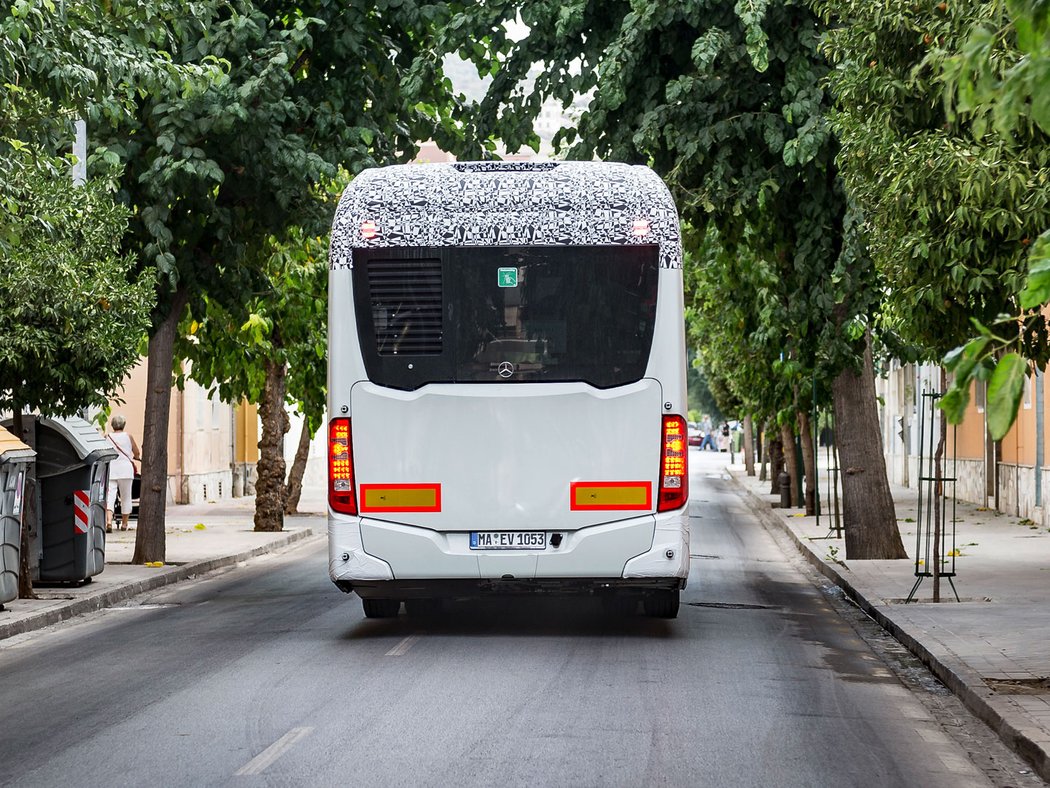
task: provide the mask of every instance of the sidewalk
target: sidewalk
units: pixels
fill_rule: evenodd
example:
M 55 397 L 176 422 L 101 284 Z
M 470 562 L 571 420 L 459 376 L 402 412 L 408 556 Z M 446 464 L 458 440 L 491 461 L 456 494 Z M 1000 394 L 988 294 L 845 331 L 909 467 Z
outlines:
M 962 601 L 958 603 L 946 578 L 941 581 L 941 604 L 932 603 L 932 578 L 923 579 L 912 603 L 903 604 L 915 582 L 917 490 L 892 486 L 896 516 L 910 561 L 850 561 L 845 555 L 844 539 L 827 538 L 831 524 L 827 479 L 822 473 L 820 490 L 822 511 L 819 528 L 815 517 L 802 517 L 802 510 L 773 508 L 780 498 L 769 494 L 770 484 L 745 475 L 743 465 L 729 467 L 730 475 L 743 490 L 749 507 L 766 522 L 789 533 L 809 562 L 841 588 L 913 653 L 1009 746 L 1028 760 L 1043 779 L 1050 781 L 1050 533 L 1046 528 L 960 502 L 956 506 L 956 576 L 952 579 Z
M 178 505 L 169 504 L 166 508 L 166 564 L 160 568 L 131 564 L 136 536 L 134 519 L 129 531 L 117 531 L 107 534 L 105 568 L 87 584 L 80 586 L 55 585 L 35 588 L 39 599 L 9 601 L 0 612 L 0 640 L 31 631 L 80 615 L 119 604 L 136 595 L 244 561 L 255 556 L 276 551 L 314 535 L 326 533 L 326 514 L 304 514 L 286 517 L 283 532 L 253 532 L 254 496 L 210 504 Z M 299 507 L 302 512 L 325 512 L 324 504 L 307 499 Z

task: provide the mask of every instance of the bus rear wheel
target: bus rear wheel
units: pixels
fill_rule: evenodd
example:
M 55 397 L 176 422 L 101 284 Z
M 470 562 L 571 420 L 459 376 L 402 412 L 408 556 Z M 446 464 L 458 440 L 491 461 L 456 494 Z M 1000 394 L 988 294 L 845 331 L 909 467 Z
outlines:
M 405 600 L 405 609 L 407 616 L 415 618 L 431 618 L 439 616 L 442 612 L 443 607 L 441 598 L 421 598 L 419 599 L 409 599 Z
M 643 602 L 644 611 L 647 616 L 658 618 L 673 619 L 677 617 L 680 604 L 680 591 L 676 589 L 669 591 L 655 591 L 646 596 Z
M 366 618 L 388 618 L 397 617 L 400 611 L 401 604 L 400 600 L 362 598 L 363 611 Z
M 638 596 L 627 594 L 607 593 L 602 596 L 602 602 L 603 608 L 606 614 L 612 616 L 618 616 L 623 617 L 637 614 Z

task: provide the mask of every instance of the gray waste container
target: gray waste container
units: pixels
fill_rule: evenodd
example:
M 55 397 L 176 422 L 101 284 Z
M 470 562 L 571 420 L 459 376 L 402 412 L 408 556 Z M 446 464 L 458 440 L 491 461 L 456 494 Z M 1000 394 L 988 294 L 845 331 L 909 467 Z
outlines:
M 110 462 L 118 455 L 112 444 L 89 422 L 75 418 L 39 418 L 36 432 L 37 474 L 41 495 L 41 514 L 39 580 L 47 582 L 83 582 L 103 571 L 105 552 L 105 504 Z
M 0 427 L 0 610 L 4 604 L 17 598 L 24 485 L 27 467 L 37 455 L 34 451 L 4 428 Z

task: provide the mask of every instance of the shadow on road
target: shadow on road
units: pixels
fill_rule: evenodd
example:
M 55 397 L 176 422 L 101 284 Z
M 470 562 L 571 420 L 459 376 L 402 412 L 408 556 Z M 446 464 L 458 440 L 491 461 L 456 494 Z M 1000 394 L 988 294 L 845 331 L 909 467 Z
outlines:
M 429 617 L 407 615 L 403 612 L 395 619 L 361 619 L 344 634 L 344 640 L 352 641 L 412 634 L 427 634 L 473 638 L 489 636 L 544 637 L 556 636 L 633 637 L 652 639 L 667 639 L 684 638 L 685 617 L 692 612 L 683 605 L 679 620 L 653 619 L 640 614 L 630 615 L 618 614 L 605 610 L 600 600 L 592 598 L 558 597 L 549 598 L 527 597 L 493 597 L 445 601 L 441 613 Z

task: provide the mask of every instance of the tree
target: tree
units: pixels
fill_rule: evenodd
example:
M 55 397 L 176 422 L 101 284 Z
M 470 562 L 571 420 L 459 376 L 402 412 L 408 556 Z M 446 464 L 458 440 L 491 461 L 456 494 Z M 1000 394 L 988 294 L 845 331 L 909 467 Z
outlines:
M 831 118 L 843 146 L 838 160 L 847 188 L 862 210 L 869 253 L 889 284 L 880 316 L 886 325 L 931 361 L 966 340 L 971 332 L 971 318 L 987 326 L 1002 312 L 1013 312 L 1024 275 L 1024 261 L 1030 241 L 1050 224 L 1050 151 L 1045 134 L 1029 124 L 1017 127 L 1015 140 L 992 133 L 973 139 L 964 116 L 947 113 L 944 67 L 972 27 L 1004 14 L 999 2 L 956 7 L 952 4 L 864 3 L 857 0 L 823 0 L 817 4 L 830 22 L 825 48 L 837 68 L 828 76 L 840 108 Z M 1035 327 L 1025 338 L 1033 353 L 1046 354 L 1046 328 Z
M 244 304 L 249 316 L 232 313 L 216 300 L 203 299 L 203 313 L 187 318 L 187 337 L 177 345 L 178 357 L 188 360 L 188 375 L 205 387 L 213 388 L 224 401 L 258 403 L 262 423 L 255 517 L 256 531 L 280 531 L 293 477 L 286 488 L 282 440 L 289 427 L 284 403 L 296 402 L 304 416 L 303 434 L 306 442 L 321 425 L 325 404 L 327 312 L 325 304 L 327 276 L 327 241 L 295 230 L 284 243 L 271 236 L 260 250 L 264 287 L 257 289 Z
M 863 211 L 870 254 L 890 284 L 882 309 L 882 321 L 931 361 L 967 339 L 972 319 L 982 328 L 1004 312 L 1014 312 L 1023 274 L 1023 259 L 1030 239 L 1050 222 L 1050 146 L 1031 138 L 1039 129 L 1018 127 L 1018 141 L 999 135 L 969 136 L 962 121 L 948 112 L 944 68 L 974 25 L 1003 14 L 1000 3 L 917 5 L 900 1 L 868 5 L 852 0 L 818 0 L 817 6 L 833 26 L 826 37 L 826 50 L 837 67 L 829 79 L 841 107 L 832 120 L 843 146 L 839 159 L 845 183 Z M 941 466 L 947 439 L 947 419 L 943 419 L 934 458 L 933 557 L 933 600 L 939 600 L 940 537 L 942 522 Z M 1033 355 L 1045 358 L 1049 349 L 1045 320 L 1020 325 L 1021 340 Z M 1023 363 L 1004 367 L 1020 393 Z M 949 409 L 958 407 L 959 393 L 947 395 Z M 941 392 L 947 388 L 946 374 L 942 371 Z M 999 399 L 999 387 L 989 392 Z
M 1050 104 L 1044 98 L 1050 94 L 1050 4 L 1036 0 L 1022 0 L 1008 4 L 1005 12 L 974 25 L 960 51 L 945 61 L 946 107 L 951 118 L 956 110 L 963 119 L 969 121 L 976 142 L 992 134 L 1008 144 L 1028 148 L 1023 154 L 1030 156 L 1033 144 L 1044 148 L 1050 138 Z M 987 408 L 988 430 L 993 441 L 1003 438 L 1016 419 L 1028 363 L 1043 368 L 1048 360 L 1042 348 L 1025 340 L 1045 326 L 1044 307 L 1050 299 L 1050 222 L 1044 222 L 1042 233 L 1028 247 L 1028 273 L 1017 303 L 1019 309 L 987 327 L 978 324 L 979 334 L 947 355 L 943 362 L 954 379 L 941 404 L 950 422 L 961 423 L 974 378 L 989 381 Z
M 786 359 L 797 366 L 800 381 L 809 379 L 818 366 L 835 382 L 837 406 L 863 409 L 837 413 L 842 431 L 856 431 L 858 438 L 842 459 L 857 471 L 843 480 L 853 494 L 846 497 L 847 550 L 851 558 L 903 557 L 877 431 L 874 391 L 861 388 L 868 380 L 855 371 L 865 358 L 863 325 L 877 293 L 863 257 L 847 254 L 846 203 L 835 174 L 836 147 L 824 117 L 829 102 L 821 86 L 828 69 L 816 49 L 821 27 L 808 7 L 794 2 L 748 4 L 701 0 L 671 4 L 586 2 L 562 3 L 549 0 L 519 7 L 530 34 L 515 46 L 476 113 L 480 137 L 496 131 L 510 146 L 536 142 L 528 127 L 545 97 L 553 96 L 567 106 L 576 96 L 594 94 L 576 129 L 564 129 L 554 141 L 567 143 L 570 158 L 598 157 L 650 164 L 668 181 L 685 220 L 698 229 L 712 222 L 729 252 L 745 247 L 773 267 L 782 286 L 766 330 L 781 332 Z M 532 92 L 518 87 L 535 61 L 546 64 Z M 847 330 L 857 320 L 861 331 Z
M 134 118 L 109 131 L 96 155 L 117 155 L 126 165 L 121 194 L 133 209 L 131 245 L 157 273 L 158 301 L 150 337 L 141 507 L 134 562 L 164 560 L 163 521 L 167 472 L 166 437 L 176 330 L 188 304 L 199 312 L 203 295 L 236 311 L 241 296 L 255 291 L 258 238 L 284 239 L 293 226 L 319 234 L 332 217 L 313 197 L 315 186 L 334 177 L 340 164 L 352 173 L 375 163 L 405 160 L 413 155 L 417 139 L 454 140 L 450 85 L 442 78 L 433 38 L 460 6 L 453 3 L 346 3 L 328 0 L 291 3 L 238 0 L 224 5 L 221 13 L 181 27 L 169 50 L 173 63 L 204 63 L 216 58 L 227 64 L 225 79 L 190 97 L 168 89 L 139 97 Z
M 137 359 L 140 338 L 145 335 L 152 298 L 152 282 L 146 277 L 128 280 L 135 261 L 118 248 L 127 223 L 126 211 L 112 200 L 101 182 L 78 187 L 49 178 L 24 182 L 17 215 L 8 213 L 8 232 L 18 237 L 18 243 L 0 254 L 0 408 L 17 414 L 34 409 L 50 415 L 69 416 L 92 406 L 104 406 Z
M 687 397 L 690 411 L 711 416 L 713 421 L 722 421 L 723 417 L 716 395 L 712 391 L 707 375 L 699 365 L 695 350 L 688 350 L 687 381 Z
M 147 329 L 153 284 L 145 278 L 130 282 L 126 279 L 134 260 L 119 253 L 119 240 L 126 226 L 126 214 L 97 183 L 74 188 L 72 184 L 26 178 L 19 196 L 19 214 L 8 213 L 8 237 L 17 236 L 18 244 L 0 253 L 0 409 L 13 412 L 15 435 L 24 436 L 23 412 L 37 410 L 51 416 L 71 416 L 92 405 L 104 406 L 137 359 L 138 342 Z M 33 597 L 29 569 L 29 530 L 35 523 L 23 522 L 18 594 L 22 597 Z
M 152 41 L 165 30 L 157 21 L 172 10 L 169 3 L 122 2 L 119 9 L 92 4 L 55 5 L 47 0 L 23 0 L 0 11 L 0 237 L 0 408 L 13 410 L 16 434 L 23 434 L 22 410 L 35 408 L 49 415 L 72 415 L 92 405 L 105 405 L 136 359 L 152 303 L 152 280 L 133 273 L 134 259 L 120 251 L 119 242 L 127 226 L 127 213 L 109 194 L 113 174 L 108 161 L 94 180 L 74 188 L 63 153 L 70 148 L 73 118 L 93 99 L 102 118 L 119 117 L 137 91 L 172 82 L 185 89 L 208 76 L 208 68 L 179 69 L 153 50 Z M 27 523 L 22 535 L 20 595 L 30 596 Z

